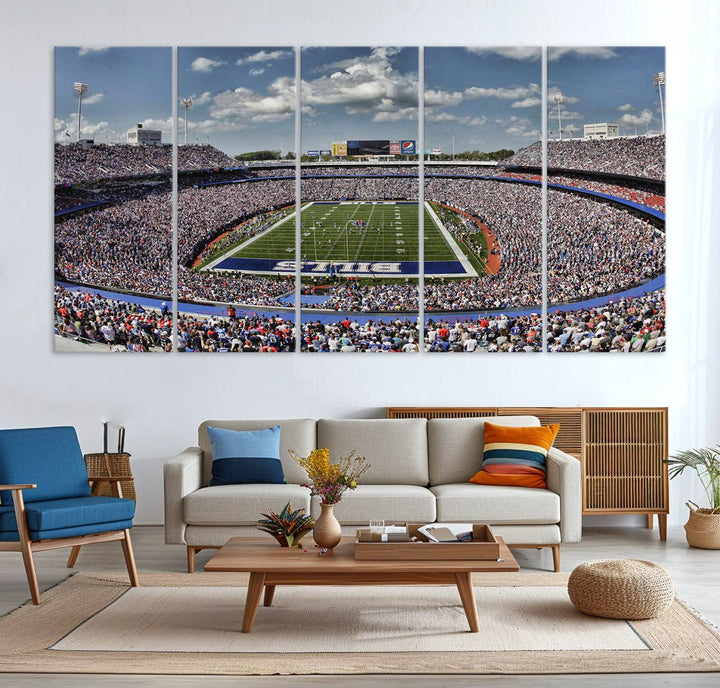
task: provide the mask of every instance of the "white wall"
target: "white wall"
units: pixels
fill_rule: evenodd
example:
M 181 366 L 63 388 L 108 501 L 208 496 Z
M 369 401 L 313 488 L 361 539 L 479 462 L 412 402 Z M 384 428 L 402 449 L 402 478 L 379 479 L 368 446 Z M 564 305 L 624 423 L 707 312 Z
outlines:
M 0 427 L 64 424 L 76 425 L 85 451 L 99 450 L 102 418 L 125 424 L 139 496 L 138 524 L 162 522 L 162 464 L 165 458 L 195 442 L 197 424 L 205 418 L 256 417 L 381 417 L 386 405 L 670 406 L 670 445 L 674 449 L 720 442 L 719 409 L 718 319 L 720 203 L 717 199 L 719 165 L 717 119 L 720 108 L 718 89 L 718 5 L 712 0 L 675 2 L 613 0 L 604 3 L 519 0 L 453 1 L 333 1 L 129 0 L 112 4 L 83 0 L 1 0 L 0 52 L 4 101 L 0 110 L 0 189 L 1 207 L 0 307 L 4 332 L 0 340 Z M 669 351 L 659 355 L 314 356 L 297 354 L 276 356 L 98 355 L 52 353 L 52 178 L 53 45 L 147 45 L 667 45 Z M 684 523 L 686 497 L 701 498 L 695 483 L 689 480 L 671 483 L 671 522 Z

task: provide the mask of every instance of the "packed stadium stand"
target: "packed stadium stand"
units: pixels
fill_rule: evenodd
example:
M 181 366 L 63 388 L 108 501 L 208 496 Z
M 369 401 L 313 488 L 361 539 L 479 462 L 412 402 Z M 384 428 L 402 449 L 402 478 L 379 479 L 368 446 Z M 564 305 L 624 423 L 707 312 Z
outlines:
M 303 350 L 323 352 L 368 351 L 389 352 L 496 351 L 533 352 L 542 349 L 539 144 L 534 144 L 494 167 L 445 163 L 426 166 L 425 199 L 443 203 L 470 214 L 493 231 L 502 254 L 498 273 L 463 279 L 426 279 L 424 297 L 426 320 L 423 334 L 417 328 L 418 289 L 415 283 L 333 280 L 323 286 L 323 299 L 314 300 L 309 286 L 300 296 L 304 316 L 299 329 Z M 548 351 L 662 351 L 665 346 L 664 136 L 627 139 L 549 142 L 548 249 Z M 138 306 L 140 295 L 169 301 L 172 290 L 170 147 L 105 145 L 88 146 L 56 145 L 56 223 L 55 228 L 56 332 L 63 336 L 129 350 L 169 350 L 170 313 L 153 306 Z M 179 147 L 179 298 L 186 304 L 216 305 L 215 313 L 201 314 L 185 304 L 178 323 L 178 348 L 188 351 L 293 351 L 296 325 L 290 303 L 294 294 L 294 278 L 193 270 L 209 252 L 261 235 L 275 220 L 276 209 L 292 207 L 295 196 L 294 165 L 237 169 L 237 162 L 211 146 Z M 303 167 L 302 198 L 310 200 L 417 199 L 417 168 L 406 165 L 335 165 Z M 99 295 L 101 290 L 115 291 L 115 297 Z

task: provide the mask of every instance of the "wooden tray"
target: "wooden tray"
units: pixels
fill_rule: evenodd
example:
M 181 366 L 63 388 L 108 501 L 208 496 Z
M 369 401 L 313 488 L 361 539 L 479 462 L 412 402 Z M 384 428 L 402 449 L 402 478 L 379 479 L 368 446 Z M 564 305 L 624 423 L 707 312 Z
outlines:
M 473 524 L 473 542 L 436 543 L 427 541 L 417 530 L 422 524 L 407 523 L 408 536 L 420 538 L 421 542 L 360 542 L 356 540 L 354 548 L 354 555 L 356 560 L 496 560 L 499 556 L 499 545 L 489 526 L 485 524 Z

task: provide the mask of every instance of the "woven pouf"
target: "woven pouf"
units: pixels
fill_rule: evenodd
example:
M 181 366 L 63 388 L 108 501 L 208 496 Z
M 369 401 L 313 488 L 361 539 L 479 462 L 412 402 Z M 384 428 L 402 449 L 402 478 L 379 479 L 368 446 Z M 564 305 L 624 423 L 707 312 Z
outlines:
M 671 605 L 675 596 L 674 586 L 668 571 L 653 562 L 627 559 L 588 561 L 576 567 L 571 574 L 568 581 L 568 591 L 571 601 L 578 610 L 589 615 L 608 618 L 629 619 L 645 619 L 657 617 L 666 611 Z

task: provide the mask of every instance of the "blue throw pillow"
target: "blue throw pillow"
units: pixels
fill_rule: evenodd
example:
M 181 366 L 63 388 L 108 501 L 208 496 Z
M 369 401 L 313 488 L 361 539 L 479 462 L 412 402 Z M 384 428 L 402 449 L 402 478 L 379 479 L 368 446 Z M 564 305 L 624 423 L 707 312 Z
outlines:
M 285 480 L 280 455 L 280 425 L 262 431 L 235 431 L 208 426 L 207 430 L 211 443 L 213 460 L 211 486 L 234 484 L 263 483 L 284 484 Z

